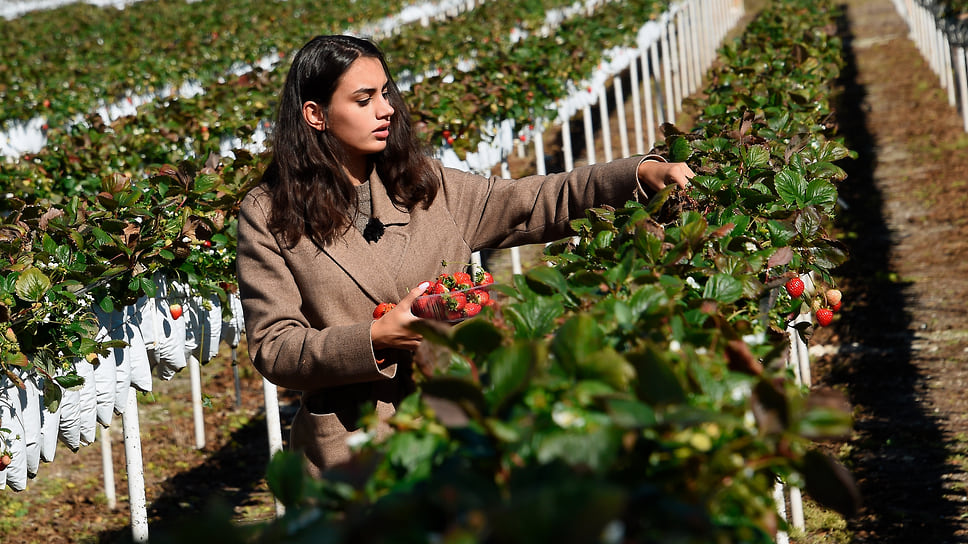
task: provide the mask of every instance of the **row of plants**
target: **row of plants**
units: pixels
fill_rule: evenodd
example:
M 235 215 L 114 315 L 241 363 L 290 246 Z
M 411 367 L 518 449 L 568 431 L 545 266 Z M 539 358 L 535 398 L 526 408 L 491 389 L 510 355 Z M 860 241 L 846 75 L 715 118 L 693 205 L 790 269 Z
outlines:
M 826 306 L 822 287 L 835 287 L 829 272 L 847 259 L 845 249 L 825 231 L 836 211 L 837 185 L 846 176 L 835 162 L 853 155 L 838 136 L 831 101 L 843 60 L 835 23 L 839 13 L 831 1 L 774 0 L 733 44 L 724 47 L 703 98 L 689 103 L 698 120 L 688 133 L 666 124 L 662 146 L 672 159 L 687 161 L 698 173 L 690 189 L 667 188 L 645 203 L 590 210 L 573 224 L 579 238 L 551 245 L 546 252 L 552 266 L 535 268 L 494 289 L 505 297 L 498 306 L 452 328 L 426 324 L 422 332 L 439 348 L 436 365 L 422 365 L 417 392 L 406 400 L 389 424 L 397 431 L 384 441 L 373 440 L 376 416 L 367 413 L 354 461 L 315 480 L 305 475 L 300 454 L 281 452 L 270 463 L 268 477 L 273 493 L 286 505 L 286 515 L 267 523 L 238 525 L 217 506 L 205 516 L 159 537 L 161 543 L 217 534 L 226 541 L 421 542 L 774 542 L 776 531 L 788 529 L 778 516 L 772 493 L 778 480 L 803 488 L 820 503 L 846 515 L 856 510 L 859 497 L 847 470 L 817 447 L 816 441 L 848 432 L 851 417 L 840 394 L 800 387 L 785 362 L 789 346 L 787 326 L 795 316 Z M 812 272 L 819 288 L 801 292 L 783 286 Z
M 259 70 L 190 100 L 174 100 L 145 108 L 139 115 L 108 124 L 97 123 L 50 130 L 52 144 L 35 157 L 24 157 L 12 166 L 4 164 L 2 218 L 0 222 L 0 249 L 5 258 L 0 269 L 0 323 L 5 331 L 0 366 L 9 379 L 17 380 L 15 367 L 25 367 L 50 377 L 44 402 L 57 403 L 56 383 L 68 387 L 79 382 L 73 366 L 83 360 L 91 361 L 109 346 L 92 341 L 98 326 L 90 306 L 110 311 L 157 292 L 154 273 L 161 270 L 169 279 L 190 285 L 192 292 L 206 298 L 217 294 L 228 309 L 225 292 L 234 285 L 235 215 L 237 203 L 255 180 L 265 158 L 236 149 L 231 158 L 218 156 L 216 144 L 206 145 L 206 127 L 232 124 L 218 114 L 228 111 L 238 123 L 268 114 L 270 99 L 281 85 L 281 75 Z M 613 26 L 617 17 L 640 12 L 611 12 L 601 20 L 594 14 L 568 30 L 582 36 L 597 23 Z M 657 4 L 638 2 L 631 7 L 653 13 Z M 596 59 L 587 35 L 579 50 Z M 538 3 L 531 20 L 545 20 Z M 542 65 L 544 59 L 535 57 L 522 67 Z M 446 27 L 453 32 L 466 32 L 466 24 Z M 193 142 L 200 142 L 198 149 L 177 153 Z M 246 136 L 240 125 L 233 125 L 235 136 Z M 583 73 L 564 73 L 560 77 L 578 79 Z M 458 118 L 462 112 L 454 111 L 447 118 Z M 203 163 L 192 157 L 207 157 Z
M 37 154 L 23 156 L 11 163 L 0 164 L 0 190 L 54 200 L 78 194 L 89 194 L 98 186 L 103 175 L 118 172 L 140 176 L 146 171 L 194 157 L 206 157 L 212 153 L 223 153 L 223 140 L 249 143 L 255 134 L 269 130 L 277 93 L 282 86 L 285 70 L 255 70 L 222 84 L 214 84 L 195 97 L 159 101 L 140 108 L 136 116 L 121 118 L 109 124 L 92 115 L 86 123 L 69 126 L 53 126 L 47 130 L 48 145 Z M 469 43 L 477 34 L 471 21 L 462 15 L 424 29 L 417 24 L 403 28 L 384 47 L 391 62 L 408 56 L 413 51 L 454 49 L 469 56 L 490 58 L 512 45 L 493 42 L 468 50 L 452 47 L 448 43 Z M 456 71 L 456 55 L 448 66 L 441 58 L 428 56 L 422 59 L 428 64 L 405 63 L 403 72 L 422 73 L 434 68 L 441 69 L 440 76 L 412 91 L 418 120 L 428 119 L 433 128 L 424 128 L 426 142 L 441 142 L 445 123 L 434 121 L 441 111 L 422 111 L 418 104 L 429 101 L 423 95 L 443 96 L 443 103 L 461 107 L 465 91 L 447 84 L 442 78 Z M 513 29 L 536 29 L 545 23 L 547 9 L 565 7 L 565 2 L 538 1 L 521 3 L 494 0 L 475 12 L 491 21 L 496 36 L 510 36 Z M 474 115 L 464 115 L 463 119 L 477 127 L 495 115 L 490 106 Z M 463 75 L 479 82 L 495 75 L 495 66 L 489 65 Z M 579 79 L 590 65 L 584 64 L 558 75 Z M 514 92 L 517 83 L 509 77 L 505 78 L 505 93 Z M 600 58 L 601 53 L 591 54 L 591 47 L 585 44 L 589 64 Z M 543 98 L 545 102 L 562 95 L 559 88 L 550 96 Z M 477 145 L 467 137 L 457 146 Z M 525 95 L 531 90 L 520 90 Z
M 5 104 L 0 116 L 0 126 L 42 115 L 50 126 L 66 124 L 100 106 L 104 101 L 115 102 L 132 95 L 149 95 L 193 79 L 206 87 L 218 81 L 238 65 L 256 65 L 261 59 L 296 50 L 310 36 L 323 33 L 340 33 L 366 22 L 396 14 L 413 2 L 376 0 L 333 0 L 322 10 L 318 3 L 305 0 L 269 1 L 241 0 L 206 0 L 198 2 L 179 0 L 161 0 L 150 2 L 137 2 L 120 9 L 77 2 L 51 10 L 36 11 L 1 23 L 6 37 L 0 44 L 0 100 Z

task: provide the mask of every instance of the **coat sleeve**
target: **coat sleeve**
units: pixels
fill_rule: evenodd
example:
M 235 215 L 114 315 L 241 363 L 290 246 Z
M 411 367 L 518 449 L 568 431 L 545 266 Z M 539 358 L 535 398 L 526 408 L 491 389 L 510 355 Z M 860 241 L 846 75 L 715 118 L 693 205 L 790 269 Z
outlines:
M 303 301 L 298 284 L 288 266 L 284 250 L 267 226 L 266 199 L 249 194 L 243 201 L 239 215 L 237 264 L 241 299 L 250 357 L 258 370 L 273 384 L 296 390 L 312 390 L 360 382 L 383 380 L 394 377 L 395 365 L 380 369 L 376 362 L 370 338 L 370 321 L 347 324 L 333 324 L 316 329 L 301 310 Z
M 606 164 L 580 167 L 564 173 L 529 176 L 514 180 L 495 177 L 486 178 L 457 170 L 444 168 L 441 175 L 444 180 L 444 198 L 472 250 L 506 248 L 520 245 L 549 242 L 575 234 L 569 225 L 572 220 L 583 217 L 585 209 L 606 205 L 620 207 L 634 198 L 637 187 L 636 169 L 643 157 L 616 160 Z

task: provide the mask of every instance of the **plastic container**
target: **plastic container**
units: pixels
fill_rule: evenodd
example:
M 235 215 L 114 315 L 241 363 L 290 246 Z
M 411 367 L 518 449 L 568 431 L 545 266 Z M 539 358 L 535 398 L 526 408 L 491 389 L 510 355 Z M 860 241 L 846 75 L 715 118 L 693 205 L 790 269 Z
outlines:
M 419 296 L 410 309 L 415 316 L 425 319 L 431 319 L 451 323 L 459 323 L 480 313 L 484 307 L 494 304 L 489 284 L 470 288 L 438 294 Z

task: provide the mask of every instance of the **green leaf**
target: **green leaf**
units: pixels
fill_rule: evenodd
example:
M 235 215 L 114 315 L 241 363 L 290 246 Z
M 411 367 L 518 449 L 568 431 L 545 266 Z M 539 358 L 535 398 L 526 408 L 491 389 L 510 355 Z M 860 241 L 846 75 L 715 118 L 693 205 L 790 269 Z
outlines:
M 838 193 L 837 188 L 831 183 L 822 179 L 814 179 L 808 185 L 806 192 L 806 197 L 805 204 L 809 206 L 819 206 L 828 211 L 832 210 L 837 199 Z
M 775 184 L 777 192 L 784 203 L 802 207 L 806 199 L 807 182 L 802 175 L 789 168 L 785 168 L 775 175 Z
M 59 385 L 66 389 L 76 388 L 82 386 L 85 382 L 84 378 L 76 374 L 68 374 L 64 375 L 55 376 L 54 379 Z M 86 362 L 81 364 L 87 364 Z
M 582 313 L 572 317 L 559 327 L 551 343 L 551 350 L 565 371 L 574 376 L 578 376 L 579 368 L 583 360 L 604 347 L 604 335 L 595 319 L 590 314 Z
M 643 401 L 652 405 L 661 405 L 681 403 L 686 401 L 686 395 L 682 385 L 665 356 L 650 345 L 644 352 L 632 352 L 627 357 L 634 367 L 638 376 L 636 390 L 638 397 Z
M 304 476 L 304 455 L 300 452 L 283 450 L 276 453 L 269 462 L 266 473 L 266 481 L 275 498 L 287 507 L 294 507 L 302 503 L 306 495 L 307 488 L 306 484 L 307 480 Z
M 490 386 L 484 394 L 495 412 L 499 412 L 508 401 L 527 388 L 529 384 L 529 376 L 536 365 L 541 365 L 545 357 L 539 344 L 519 341 L 508 347 L 497 350 L 488 361 Z
M 504 305 L 503 312 L 505 317 L 513 326 L 516 338 L 540 338 L 552 332 L 556 325 L 556 320 L 565 312 L 559 299 L 552 297 L 540 297 L 532 295 L 525 300 L 519 303 Z
M 672 162 L 686 162 L 692 154 L 692 149 L 688 141 L 683 137 L 674 137 L 669 143 L 669 160 Z
M 588 434 L 579 434 L 567 432 L 558 432 L 546 436 L 539 442 L 537 450 L 538 460 L 542 463 L 548 463 L 557 460 L 563 460 L 570 465 L 577 466 L 588 466 L 595 470 L 603 470 L 611 465 L 620 447 L 620 436 L 613 429 L 605 427 Z
M 42 299 L 43 295 L 51 288 L 51 281 L 45 274 L 38 269 L 33 267 L 29 267 L 21 273 L 17 279 L 15 288 L 17 294 L 21 299 L 32 302 L 36 302 Z
M 743 285 L 741 281 L 727 274 L 717 274 L 708 280 L 705 285 L 703 295 L 704 298 L 716 300 L 721 303 L 732 303 L 742 297 L 743 293 Z
M 56 413 L 60 406 L 62 398 L 62 391 L 61 387 L 51 380 L 45 379 L 43 382 L 43 399 L 45 407 L 52 413 Z
M 526 272 L 525 276 L 529 287 L 537 293 L 547 295 L 556 293 L 567 294 L 568 290 L 568 284 L 562 273 L 555 268 L 547 266 L 538 266 Z
M 657 422 L 655 412 L 649 405 L 631 399 L 617 398 L 613 398 L 606 401 L 606 408 L 614 424 L 620 427 L 630 429 L 640 429 L 654 426 Z

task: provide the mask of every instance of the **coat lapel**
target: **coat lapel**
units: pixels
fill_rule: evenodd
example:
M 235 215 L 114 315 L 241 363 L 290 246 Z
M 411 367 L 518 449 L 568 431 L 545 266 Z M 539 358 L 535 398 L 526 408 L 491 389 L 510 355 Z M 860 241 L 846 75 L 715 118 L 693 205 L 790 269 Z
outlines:
M 398 268 L 409 244 L 410 235 L 406 226 L 410 221 L 410 215 L 407 211 L 398 209 L 391 201 L 382 183 L 375 172 L 371 180 L 372 217 L 381 221 L 385 226 L 384 236 L 374 244 L 368 243 L 355 227 L 351 227 L 342 239 L 326 247 L 324 251 L 339 266 L 376 302 L 389 301 L 396 301 L 401 295 L 394 280 Z

